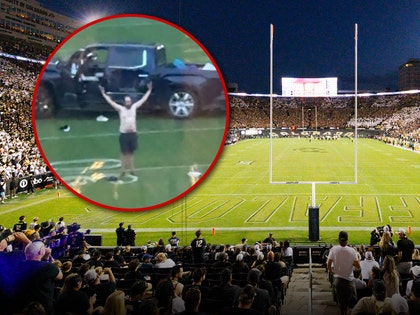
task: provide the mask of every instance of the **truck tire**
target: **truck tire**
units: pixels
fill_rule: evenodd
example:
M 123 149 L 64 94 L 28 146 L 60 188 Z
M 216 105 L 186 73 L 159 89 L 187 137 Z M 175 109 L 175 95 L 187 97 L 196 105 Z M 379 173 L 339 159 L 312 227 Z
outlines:
M 168 112 L 173 118 L 184 119 L 193 117 L 199 111 L 199 107 L 198 103 L 197 98 L 194 93 L 193 93 L 187 89 L 178 89 L 172 91 L 169 96 L 168 105 Z
M 48 118 L 53 116 L 56 110 L 55 103 L 55 99 L 53 94 L 50 89 L 46 86 L 44 85 L 40 85 L 38 89 L 35 106 L 35 114 L 37 119 L 40 118 Z

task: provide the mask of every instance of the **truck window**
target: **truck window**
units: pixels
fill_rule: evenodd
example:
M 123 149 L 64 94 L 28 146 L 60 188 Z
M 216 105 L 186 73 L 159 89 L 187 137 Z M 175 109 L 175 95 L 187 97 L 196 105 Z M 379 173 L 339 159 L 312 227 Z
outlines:
M 123 67 L 143 68 L 147 66 L 147 51 L 144 49 L 136 47 L 115 47 L 110 55 L 109 60 L 109 66 L 114 68 Z

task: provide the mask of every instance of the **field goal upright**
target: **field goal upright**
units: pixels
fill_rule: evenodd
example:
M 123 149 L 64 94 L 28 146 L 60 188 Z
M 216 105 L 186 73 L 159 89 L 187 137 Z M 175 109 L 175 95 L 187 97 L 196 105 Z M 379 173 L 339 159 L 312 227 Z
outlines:
M 310 184 L 312 188 L 311 203 L 308 208 L 309 240 L 312 241 L 320 241 L 319 230 L 319 210 L 320 206 L 316 204 L 316 184 L 336 185 L 337 184 L 357 184 L 358 180 L 358 127 L 357 123 L 358 119 L 357 105 L 358 97 L 358 92 L 357 79 L 358 75 L 357 71 L 358 59 L 357 52 L 358 30 L 358 25 L 355 24 L 354 34 L 355 46 L 355 55 L 354 60 L 355 76 L 354 87 L 355 85 L 354 100 L 354 179 L 347 181 L 338 180 L 336 181 L 327 181 L 312 179 L 314 180 L 287 180 L 287 177 L 283 180 L 274 180 L 273 175 L 273 94 L 273 46 L 274 28 L 273 24 L 270 24 L 270 120 L 269 141 L 270 145 L 269 154 L 270 154 L 269 161 L 269 180 L 270 184 L 278 184 L 293 185 Z

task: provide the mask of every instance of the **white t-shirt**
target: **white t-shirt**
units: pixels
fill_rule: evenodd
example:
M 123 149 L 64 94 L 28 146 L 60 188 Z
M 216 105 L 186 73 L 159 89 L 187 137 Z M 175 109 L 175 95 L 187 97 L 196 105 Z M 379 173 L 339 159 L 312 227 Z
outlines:
M 379 263 L 374 260 L 363 260 L 360 262 L 361 268 L 362 279 L 370 279 L 370 273 L 373 267 L 375 266 L 379 268 Z
M 349 281 L 352 281 L 354 277 L 353 274 L 353 263 L 358 260 L 356 251 L 352 248 L 348 246 L 342 247 L 344 246 L 337 245 L 332 247 L 329 254 L 328 259 L 333 261 L 334 269 L 334 277 L 337 277 L 345 279 Z

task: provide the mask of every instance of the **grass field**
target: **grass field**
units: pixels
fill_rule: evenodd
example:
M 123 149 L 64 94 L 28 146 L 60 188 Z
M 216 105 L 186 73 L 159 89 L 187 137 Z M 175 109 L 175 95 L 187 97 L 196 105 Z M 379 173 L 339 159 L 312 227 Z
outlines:
M 97 122 L 93 116 L 74 117 L 62 115 L 64 117 L 37 121 L 37 134 L 44 154 L 53 168 L 62 180 L 83 196 L 102 205 L 124 209 L 143 208 L 163 203 L 180 195 L 191 187 L 191 179 L 188 175 L 192 168 L 201 173 L 206 173 L 224 142 L 225 116 L 204 117 L 188 120 L 176 120 L 155 115 L 138 115 L 138 138 L 139 148 L 135 154 L 135 176 L 127 175 L 116 181 L 108 181 L 112 177 L 120 177 L 120 157 L 118 125 L 119 120 L 117 115 L 111 115 L 108 122 Z M 67 133 L 61 131 L 59 127 L 66 124 L 71 125 L 71 131 Z
M 208 243 L 237 243 L 243 237 L 247 237 L 251 243 L 264 238 L 271 231 L 276 239 L 282 240 L 289 239 L 292 244 L 308 243 L 308 224 L 307 209 L 311 202 L 311 185 L 269 185 L 269 139 L 257 139 L 243 141 L 225 148 L 216 166 L 203 183 L 187 196 L 163 208 L 145 212 L 125 213 L 102 209 L 77 198 L 65 190 L 46 190 L 30 196 L 23 195 L 1 206 L 0 223 L 10 227 L 22 213 L 29 219 L 36 215 L 42 220 L 51 219 L 57 220 L 63 214 L 67 223 L 78 221 L 84 229 L 91 229 L 93 234 L 103 234 L 103 245 L 115 245 L 115 229 L 121 221 L 132 224 L 137 233 L 137 244 L 141 245 L 150 240 L 156 241 L 161 237 L 168 239 L 171 231 L 176 229 L 183 245 L 190 243 L 196 229 L 201 228 Z M 420 244 L 420 180 L 420 154 L 391 146 L 375 140 L 359 139 L 359 154 L 358 185 L 316 185 L 316 203 L 320 205 L 320 243 L 335 243 L 339 231 L 344 229 L 349 231 L 350 242 L 354 244 L 368 244 L 370 237 L 370 231 L 377 226 L 388 224 L 395 228 L 411 226 L 412 232 L 409 237 Z M 306 142 L 295 139 L 300 148 L 318 147 L 322 151 L 337 154 L 327 146 L 333 144 L 339 146 L 348 145 L 340 140 L 335 142 L 321 141 Z M 325 155 L 312 152 L 303 163 L 321 163 Z M 291 163 L 288 171 L 295 173 L 305 169 Z M 275 147 L 284 147 L 289 139 L 276 139 Z M 295 153 L 300 160 L 304 150 L 291 150 L 287 154 Z M 214 227 L 216 235 L 211 235 Z

